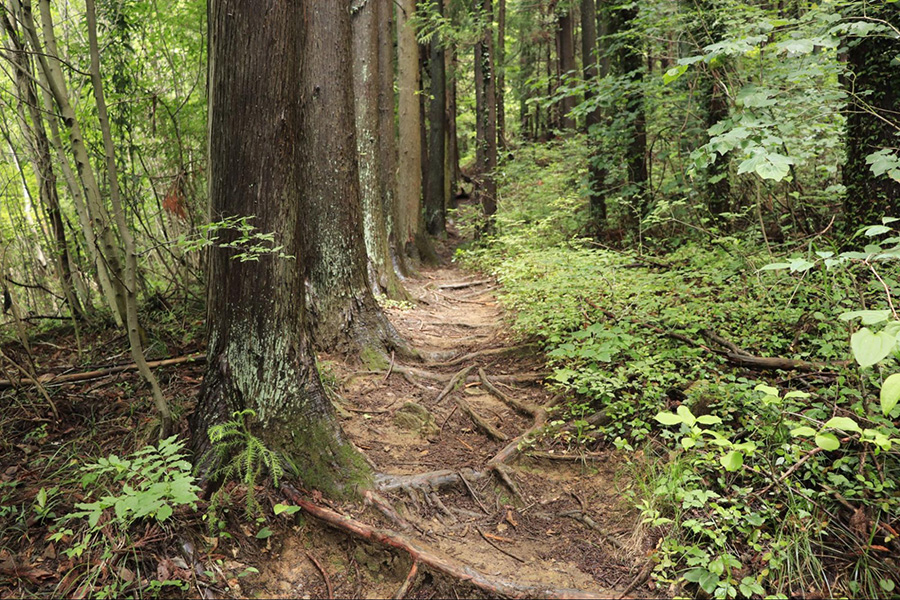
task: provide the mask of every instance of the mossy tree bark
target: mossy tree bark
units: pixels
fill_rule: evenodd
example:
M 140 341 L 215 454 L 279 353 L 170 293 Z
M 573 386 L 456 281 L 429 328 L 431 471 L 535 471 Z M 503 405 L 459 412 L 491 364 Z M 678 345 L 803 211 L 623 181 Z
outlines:
M 847 156 L 843 171 L 845 189 L 844 208 L 848 234 L 865 225 L 879 224 L 883 216 L 900 217 L 900 184 L 886 175 L 875 177 L 866 159 L 871 154 L 885 148 L 896 148 L 900 122 L 898 111 L 900 104 L 900 69 L 893 62 L 900 53 L 900 42 L 893 32 L 882 34 L 870 34 L 864 37 L 848 40 L 847 60 L 850 73 L 846 78 L 850 101 L 847 106 L 846 147 Z M 864 16 L 888 23 L 894 28 L 900 31 L 900 5 L 879 0 L 869 0 L 858 4 L 849 18 Z
M 320 219 L 311 203 L 311 192 L 304 184 L 304 155 L 325 152 L 305 138 L 298 78 L 316 59 L 300 59 L 306 48 L 316 53 L 324 51 L 309 42 L 317 37 L 308 29 L 320 23 L 309 14 L 315 10 L 311 3 L 286 0 L 211 0 L 209 7 L 210 47 L 209 72 L 209 182 L 211 220 L 248 216 L 260 231 L 271 233 L 292 259 L 269 254 L 258 261 L 240 262 L 233 259 L 238 250 L 219 247 L 210 249 L 208 291 L 209 358 L 204 384 L 192 421 L 192 445 L 199 463 L 207 472 L 212 465 L 207 429 L 232 418 L 232 412 L 249 408 L 257 412 L 253 432 L 272 449 L 281 453 L 300 469 L 300 477 L 305 485 L 329 491 L 347 490 L 347 484 L 367 481 L 367 470 L 359 456 L 345 440 L 318 378 L 304 302 L 305 280 L 310 274 L 307 232 L 301 221 Z
M 353 51 L 353 84 L 355 108 L 357 149 L 361 200 L 363 211 L 363 227 L 366 250 L 369 261 L 369 273 L 373 291 L 380 291 L 394 299 L 407 299 L 408 295 L 394 269 L 390 256 L 388 218 L 389 201 L 383 196 L 387 194 L 383 180 L 386 175 L 386 169 L 382 163 L 388 160 L 389 149 L 397 147 L 387 140 L 379 139 L 380 79 L 378 8 L 376 0 L 356 0 L 351 7 Z M 393 106 L 391 106 L 391 117 L 393 120 Z

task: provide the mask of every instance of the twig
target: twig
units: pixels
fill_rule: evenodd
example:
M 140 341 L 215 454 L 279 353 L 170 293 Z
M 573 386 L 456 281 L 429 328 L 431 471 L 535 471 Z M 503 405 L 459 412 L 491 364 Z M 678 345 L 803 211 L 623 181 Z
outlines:
M 631 592 L 646 580 L 649 576 L 652 570 L 653 565 L 653 561 L 648 561 L 642 568 L 638 574 L 620 595 L 618 596 L 618 600 L 622 600 Z
M 783 473 L 780 477 L 758 492 L 755 492 L 753 495 L 760 497 L 770 490 L 774 486 L 782 483 L 793 474 L 804 464 L 814 456 L 823 450 L 821 449 L 823 448 L 817 447 L 811 450 L 796 463 Z
M 485 514 L 490 514 L 489 512 L 483 504 L 478 496 L 467 480 L 463 473 L 460 471 L 458 474 L 460 479 L 463 483 L 469 493 L 477 504 Z
M 392 349 L 391 354 L 391 359 L 390 363 L 389 368 L 382 382 L 382 386 L 387 382 L 393 370 L 395 359 L 395 353 Z
M 459 407 L 457 404 L 456 406 L 454 406 L 449 415 L 443 421 L 439 430 L 439 437 L 442 433 L 443 429 L 447 423 Z
M 402 600 L 407 593 L 418 571 L 418 560 L 414 559 L 409 572 L 401 587 L 394 596 L 394 600 Z
M 602 528 L 589 516 L 580 511 L 567 511 L 559 514 L 560 516 L 570 518 L 583 524 L 598 533 L 605 540 L 619 550 L 624 550 L 622 543 Z
M 306 555 L 313 564 L 315 565 L 322 575 L 326 585 L 329 600 L 333 599 L 333 588 L 327 573 L 317 559 L 307 550 Z
M 502 553 L 522 563 L 526 563 L 527 561 L 513 553 L 506 550 L 502 548 L 494 542 L 483 532 L 481 528 L 476 525 L 475 528 L 483 539 L 490 545 L 497 550 Z

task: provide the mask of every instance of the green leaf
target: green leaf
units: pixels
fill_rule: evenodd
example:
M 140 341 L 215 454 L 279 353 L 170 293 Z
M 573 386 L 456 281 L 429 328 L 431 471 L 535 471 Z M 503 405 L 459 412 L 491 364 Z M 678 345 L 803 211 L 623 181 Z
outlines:
M 301 510 L 301 507 L 289 505 L 279 504 L 274 505 L 274 513 L 276 516 L 282 514 L 282 513 L 293 514 Z
M 677 415 L 681 417 L 682 421 L 683 422 L 690 427 L 694 426 L 696 419 L 688 407 L 684 405 L 679 405 L 676 411 Z
M 895 373 L 888 377 L 882 385 L 880 395 L 880 405 L 883 413 L 886 417 L 892 412 L 900 400 L 900 373 Z
M 173 509 L 167 504 L 163 504 L 159 509 L 156 514 L 157 520 L 161 522 L 167 520 L 173 513 Z
M 744 458 L 743 453 L 736 451 L 731 451 L 722 457 L 720 461 L 726 471 L 733 472 L 737 471 L 743 466 Z
M 669 69 L 663 76 L 663 82 L 665 86 L 677 80 L 688 70 L 689 66 L 687 64 L 683 64 Z
M 271 529 L 267 527 L 264 527 L 254 536 L 258 539 L 265 539 L 274 534 Z
M 779 396 L 779 392 L 777 388 L 763 384 L 758 384 L 753 390 L 765 393 L 765 394 L 777 397 Z
M 692 438 L 688 437 L 683 437 L 680 442 L 684 449 L 687 450 L 695 446 L 696 446 L 696 440 Z
M 867 367 L 878 363 L 884 359 L 889 355 L 896 345 L 897 339 L 896 335 L 886 330 L 881 331 L 876 334 L 867 328 L 863 327 L 851 336 L 851 348 L 855 358 L 861 367 Z
M 841 321 L 849 321 L 860 317 L 863 325 L 872 325 L 880 323 L 887 320 L 891 315 L 891 310 L 860 310 L 858 311 L 853 311 L 845 312 L 838 316 Z
M 759 271 L 781 270 L 789 268 L 791 265 L 790 263 L 786 263 L 780 262 L 782 263 L 774 263 L 768 264 L 762 267 Z
M 796 437 L 805 437 L 814 436 L 818 431 L 808 426 L 801 426 L 790 431 L 791 436 Z
M 849 432 L 861 432 L 861 429 L 854 419 L 843 417 L 834 417 L 825 423 L 824 427 L 827 428 L 837 429 Z
M 660 412 L 653 418 L 662 424 L 669 426 L 678 425 L 682 423 L 683 421 L 681 417 L 669 412 Z
M 826 451 L 832 451 L 838 449 L 840 446 L 840 442 L 834 434 L 830 433 L 820 433 L 816 435 L 815 440 L 816 445 Z
M 701 424 L 708 425 L 714 425 L 722 423 L 722 419 L 716 416 L 712 415 L 701 415 L 703 416 L 697 417 L 696 421 Z
M 864 234 L 869 237 L 880 235 L 891 232 L 892 230 L 891 228 L 881 225 L 877 225 L 867 228 L 864 233 Z

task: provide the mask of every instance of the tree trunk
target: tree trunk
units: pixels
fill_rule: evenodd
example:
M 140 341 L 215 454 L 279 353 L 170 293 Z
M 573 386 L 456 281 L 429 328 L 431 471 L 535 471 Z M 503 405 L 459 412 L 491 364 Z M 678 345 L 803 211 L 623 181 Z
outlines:
M 299 95 L 315 91 L 298 85 L 297 79 L 317 58 L 303 55 L 304 43 L 322 32 L 310 31 L 311 0 L 290 3 L 279 0 L 211 0 L 209 7 L 209 193 L 211 219 L 247 216 L 260 231 L 271 233 L 292 259 L 268 255 L 257 261 L 241 262 L 233 259 L 239 250 L 217 246 L 210 249 L 208 288 L 208 366 L 198 404 L 191 419 L 192 445 L 200 468 L 207 476 L 216 465 L 208 437 L 208 428 L 232 419 L 233 412 L 250 409 L 256 412 L 252 432 L 293 466 L 304 485 L 328 492 L 352 491 L 350 485 L 367 483 L 368 472 L 357 452 L 345 440 L 318 378 L 304 303 L 305 279 L 309 275 L 302 221 L 320 221 L 304 178 L 302 164 L 311 162 L 304 156 L 324 152 L 303 137 L 302 103 L 312 101 Z M 223 236 L 230 242 L 237 234 Z
M 393 0 L 375 0 L 377 9 L 378 49 L 378 113 L 378 140 L 380 145 L 382 198 L 384 203 L 384 213 L 388 221 L 389 239 L 389 249 L 395 273 L 401 278 L 409 272 L 406 261 L 405 246 L 400 229 L 405 226 L 399 219 L 397 122 L 396 124 L 396 102 L 394 88 L 394 19 Z
M 406 348 L 375 300 L 367 276 L 359 182 L 351 68 L 351 31 L 349 10 L 343 0 L 308 0 L 304 13 L 304 35 L 301 39 L 302 62 L 299 80 L 301 107 L 300 133 L 303 144 L 315 151 L 299 153 L 300 172 L 309 210 L 302 222 L 304 235 L 310 246 L 304 256 L 310 267 L 307 279 L 307 306 L 316 344 L 319 349 L 361 356 L 366 362 L 375 360 L 387 350 Z
M 630 79 L 629 90 L 626 95 L 626 112 L 629 123 L 630 136 L 627 143 L 625 160 L 627 168 L 633 217 L 639 219 L 645 217 L 648 211 L 648 200 L 646 193 L 648 176 L 646 126 L 643 87 L 643 78 L 644 68 L 642 54 L 638 45 L 639 41 L 633 34 L 638 8 L 631 5 L 626 8 L 619 9 L 614 17 L 614 34 L 629 34 L 619 43 L 618 60 L 622 74 Z
M 477 175 L 476 198 L 481 203 L 487 222 L 486 226 L 489 230 L 491 221 L 497 209 L 497 189 L 494 171 L 497 165 L 497 131 L 496 92 L 493 65 L 493 53 L 492 0 L 475 0 L 481 7 L 485 20 L 482 24 L 483 32 L 475 47 L 476 141 L 476 155 Z
M 428 233 L 434 236 L 446 235 L 445 213 L 447 200 L 445 190 L 446 140 L 447 136 L 445 111 L 446 105 L 446 76 L 443 40 L 436 34 L 431 38 L 429 63 L 430 85 L 429 114 L 429 134 L 428 149 L 429 173 L 425 201 L 425 220 Z M 442 0 L 432 0 L 432 10 L 443 16 Z
M 848 66 L 853 76 L 847 78 L 850 98 L 847 108 L 846 137 L 846 161 L 843 171 L 843 182 L 846 187 L 844 209 L 848 234 L 861 227 L 880 223 L 883 216 L 900 217 L 900 183 L 886 175 L 874 176 L 866 159 L 871 154 L 885 148 L 896 148 L 900 121 L 897 111 L 900 104 L 900 70 L 893 62 L 900 53 L 900 41 L 891 35 L 869 35 L 853 40 L 847 54 Z M 867 17 L 884 21 L 900 29 L 900 5 L 875 0 L 863 2 Z
M 85 319 L 85 314 L 77 295 L 73 282 L 67 238 L 64 228 L 53 166 L 50 142 L 44 125 L 30 61 L 26 53 L 24 43 L 7 15 L 3 13 L 2 20 L 12 47 L 7 54 L 8 61 L 14 66 L 20 105 L 26 107 L 31 121 L 30 125 L 22 113 L 22 129 L 31 141 L 31 150 L 33 169 L 39 185 L 39 195 L 50 222 L 55 242 L 55 265 L 61 288 L 74 320 Z
M 596 137 L 601 134 L 598 130 L 602 120 L 602 111 L 598 108 L 587 113 L 584 126 L 590 140 L 593 136 L 592 151 L 589 157 L 589 197 L 591 224 L 595 236 L 599 237 L 605 229 L 607 215 L 604 186 L 605 188 L 606 170 L 601 166 L 602 155 L 597 148 Z M 590 84 L 599 77 L 598 56 L 597 10 L 595 0 L 581 0 L 582 50 L 583 77 L 588 86 L 585 96 L 586 101 L 591 99 Z
M 495 62 L 496 84 L 497 127 L 498 147 L 506 151 L 507 144 L 506 135 L 505 94 L 506 84 L 505 80 L 506 62 L 506 0 L 498 0 L 497 37 L 496 58 Z
M 132 357 L 142 377 L 148 384 L 161 421 L 160 432 L 160 440 L 169 437 L 172 424 L 172 416 L 157 380 L 147 363 L 142 344 L 142 330 L 139 323 L 137 302 L 138 270 L 136 248 L 129 226 L 126 221 L 119 188 L 115 150 L 112 138 L 100 71 L 100 61 L 94 0 L 85 0 L 90 57 L 90 68 L 92 87 L 97 109 L 99 124 L 102 134 L 108 177 L 109 190 L 114 217 L 124 247 L 125 265 L 123 270 L 126 316 L 126 328 Z M 49 1 L 45 0 L 47 9 L 49 15 Z
M 379 140 L 380 114 L 380 84 L 378 36 L 378 8 L 375 0 L 364 1 L 352 12 L 353 44 L 353 85 L 355 102 L 356 135 L 361 199 L 362 203 L 364 237 L 373 291 L 381 291 L 390 298 L 405 299 L 407 295 L 392 265 L 389 246 L 389 233 L 386 210 L 388 203 L 383 196 L 387 193 L 383 179 L 387 173 L 383 163 L 387 160 L 388 144 L 386 140 Z M 391 102 L 391 118 L 393 115 L 393 107 Z
M 574 20 L 570 10 L 568 9 L 563 13 L 559 15 L 557 24 L 558 54 L 558 73 L 559 77 L 558 86 L 565 86 L 575 70 L 574 32 Z M 575 121 L 569 114 L 576 105 L 576 99 L 574 95 L 568 94 L 561 99 L 559 104 L 560 118 L 560 128 L 565 129 L 575 129 Z

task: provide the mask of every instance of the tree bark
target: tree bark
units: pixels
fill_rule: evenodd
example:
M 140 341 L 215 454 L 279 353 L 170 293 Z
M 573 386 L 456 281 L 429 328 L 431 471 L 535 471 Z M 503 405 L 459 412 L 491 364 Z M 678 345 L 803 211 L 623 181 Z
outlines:
M 850 40 L 847 61 L 852 75 L 846 78 L 850 99 L 847 106 L 846 137 L 846 161 L 843 171 L 843 181 L 846 188 L 844 203 L 847 233 L 854 233 L 858 228 L 868 225 L 879 224 L 883 216 L 900 217 L 900 183 L 886 175 L 874 176 L 866 159 L 871 154 L 885 148 L 896 148 L 900 121 L 897 111 L 900 104 L 900 70 L 892 63 L 900 53 L 900 42 L 894 36 L 870 34 L 864 37 Z M 874 0 L 868 0 L 855 9 L 861 13 L 863 9 L 868 17 L 885 21 L 900 29 L 900 5 Z M 855 11 L 849 17 L 859 16 Z
M 507 146 L 505 120 L 506 122 L 505 100 L 506 80 L 505 82 L 506 60 L 506 0 L 498 0 L 497 34 L 496 57 L 495 63 L 496 81 L 497 127 L 498 149 L 505 150 Z
M 574 21 L 570 8 L 558 16 L 557 26 L 558 62 L 559 87 L 566 85 L 568 79 L 575 70 L 574 31 Z M 559 107 L 560 115 L 559 120 L 561 129 L 575 129 L 575 121 L 569 114 L 576 104 L 575 96 L 568 94 L 560 100 Z
M 308 0 L 304 10 L 304 35 L 302 39 L 302 61 L 299 79 L 301 106 L 300 134 L 304 144 L 315 151 L 299 153 L 300 173 L 309 211 L 302 220 L 303 233 L 310 246 L 304 256 L 309 265 L 306 298 L 316 347 L 322 350 L 358 356 L 369 362 L 391 349 L 405 350 L 405 345 L 376 302 L 368 280 L 361 207 L 351 68 L 351 35 L 350 14 L 343 0 Z
M 648 200 L 646 193 L 648 177 L 646 123 L 643 88 L 643 75 L 644 71 L 643 58 L 638 39 L 633 34 L 634 25 L 638 14 L 638 8 L 633 5 L 617 10 L 613 20 L 615 24 L 611 33 L 620 34 L 629 34 L 620 43 L 617 57 L 622 74 L 630 79 L 629 88 L 625 98 L 627 118 L 629 122 L 630 137 L 627 143 L 625 160 L 628 174 L 628 183 L 631 189 L 632 219 L 642 219 L 648 213 Z
M 446 235 L 446 189 L 445 182 L 446 142 L 447 135 L 445 111 L 446 105 L 446 74 L 443 41 L 436 32 L 432 37 L 430 45 L 429 67 L 430 83 L 428 155 L 429 174 L 425 199 L 425 219 L 427 232 L 434 236 Z M 443 15 L 442 0 L 431 0 L 431 9 L 438 14 Z
M 475 84 L 476 106 L 476 155 L 477 175 L 476 198 L 480 203 L 487 221 L 486 227 L 490 230 L 492 218 L 497 209 L 497 189 L 494 171 L 497 165 L 497 137 L 496 84 L 493 66 L 493 15 L 492 0 L 475 0 L 476 6 L 481 8 L 484 19 L 482 35 L 475 46 Z
M 210 249 L 208 288 L 209 360 L 203 388 L 191 420 L 193 449 L 200 469 L 208 476 L 216 466 L 207 431 L 212 426 L 232 419 L 233 412 L 252 408 L 255 414 L 252 432 L 296 469 L 304 485 L 333 493 L 350 491 L 353 484 L 367 485 L 368 475 L 362 459 L 345 440 L 318 378 L 303 298 L 310 262 L 304 253 L 309 245 L 300 221 L 320 218 L 311 204 L 302 166 L 306 155 L 323 152 L 304 137 L 302 104 L 312 99 L 300 97 L 316 90 L 298 86 L 298 78 L 316 59 L 302 54 L 316 36 L 311 27 L 312 1 L 290 2 L 283 0 L 212 0 L 209 5 L 209 193 L 211 219 L 249 216 L 260 231 L 272 233 L 290 259 L 267 254 L 258 261 L 239 262 L 233 259 L 238 250 L 218 246 Z M 228 242 L 235 234 L 224 235 Z
M 589 197 L 591 224 L 595 236 L 599 237 L 606 228 L 607 211 L 605 197 L 605 188 L 606 171 L 602 166 L 602 154 L 597 148 L 596 137 L 600 134 L 598 127 L 602 122 L 602 110 L 597 108 L 588 113 L 585 120 L 585 127 L 589 140 L 593 137 L 592 151 L 589 157 Z M 589 85 L 600 76 L 598 61 L 597 9 L 595 0 L 581 0 L 582 50 L 583 78 L 588 85 L 584 100 L 589 101 L 592 97 Z
M 355 104 L 356 135 L 360 190 L 363 212 L 363 227 L 366 250 L 369 262 L 369 273 L 373 291 L 380 291 L 390 298 L 405 299 L 407 295 L 393 267 L 390 254 L 388 221 L 385 182 L 386 170 L 383 164 L 388 158 L 389 147 L 387 140 L 379 140 L 380 114 L 380 80 L 378 14 L 378 6 L 376 0 L 361 0 L 352 8 L 353 70 L 353 84 Z

